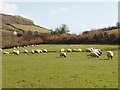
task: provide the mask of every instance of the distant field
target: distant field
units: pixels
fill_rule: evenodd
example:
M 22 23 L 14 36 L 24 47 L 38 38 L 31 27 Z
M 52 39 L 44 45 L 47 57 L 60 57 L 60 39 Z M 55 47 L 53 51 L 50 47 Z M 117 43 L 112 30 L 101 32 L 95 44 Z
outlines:
M 50 45 L 46 45 L 42 45 L 30 47 L 22 48 L 18 49 L 21 51 L 25 50 L 40 49 L 46 49 L 49 51 L 57 51 L 55 52 L 48 53 L 32 54 L 26 54 L 20 53 L 20 55 L 15 55 L 11 54 L 2 56 L 3 60 L 2 62 L 3 64 L 3 88 L 117 88 L 118 86 L 118 49 L 117 51 L 118 45 L 97 45 L 71 44 L 66 44 L 61 44 L 55 45 L 57 44 Z M 67 53 L 67 58 L 59 57 L 59 51 L 61 48 L 68 49 L 68 48 L 75 49 L 81 48 L 82 49 L 88 48 L 89 47 L 99 48 L 103 50 L 103 55 L 99 58 L 95 58 L 87 56 L 90 53 L 84 52 L 75 52 Z M 114 54 L 114 58 L 111 60 L 107 60 L 106 53 L 107 50 L 111 50 L 113 49 Z M 7 49 L 3 51 L 8 51 L 10 52 L 14 49 Z
M 45 33 L 46 31 L 46 33 L 50 32 L 50 30 L 40 27 L 27 25 L 14 24 L 11 24 L 14 26 L 20 29 L 22 29 L 27 31 L 31 30 L 29 31 L 36 31 Z M 10 26 L 6 25 L 5 26 L 13 30 L 14 30 L 16 29 Z M 9 31 L 4 29 L 3 29 L 2 31 Z
M 115 32 L 120 34 L 120 29 L 113 29 L 115 30 L 106 31 L 110 33 L 111 33 Z
M 35 26 L 25 25 L 15 24 L 11 24 L 18 28 L 28 31 L 28 30 L 32 31 L 45 32 L 50 32 L 50 31 L 44 28 L 37 27 Z

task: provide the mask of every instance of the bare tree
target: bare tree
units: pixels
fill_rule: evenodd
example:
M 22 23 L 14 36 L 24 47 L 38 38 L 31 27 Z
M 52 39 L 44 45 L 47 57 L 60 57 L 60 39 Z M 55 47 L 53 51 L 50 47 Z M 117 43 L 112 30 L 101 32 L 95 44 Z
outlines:
M 69 32 L 68 26 L 66 24 L 62 24 L 62 25 L 55 29 L 55 30 L 58 34 L 67 33 Z

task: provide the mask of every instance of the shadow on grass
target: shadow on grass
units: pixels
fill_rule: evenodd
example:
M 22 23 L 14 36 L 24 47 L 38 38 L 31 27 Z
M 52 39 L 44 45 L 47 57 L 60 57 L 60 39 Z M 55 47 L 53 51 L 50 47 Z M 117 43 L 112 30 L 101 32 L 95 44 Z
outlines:
M 99 59 L 102 60 L 111 60 L 106 58 L 104 59 Z

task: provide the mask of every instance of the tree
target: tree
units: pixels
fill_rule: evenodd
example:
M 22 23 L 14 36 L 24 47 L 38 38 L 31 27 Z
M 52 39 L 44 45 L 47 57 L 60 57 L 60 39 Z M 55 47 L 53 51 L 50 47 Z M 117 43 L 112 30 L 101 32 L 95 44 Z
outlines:
M 68 33 L 69 31 L 68 26 L 66 24 L 62 24 L 62 25 L 55 29 L 55 32 L 58 34 Z

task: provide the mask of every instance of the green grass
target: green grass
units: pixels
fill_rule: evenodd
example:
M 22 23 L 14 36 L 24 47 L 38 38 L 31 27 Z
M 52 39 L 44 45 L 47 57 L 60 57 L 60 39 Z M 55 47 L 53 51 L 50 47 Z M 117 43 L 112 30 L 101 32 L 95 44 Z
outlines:
M 112 33 L 119 33 L 120 35 L 120 29 L 113 29 L 115 30 L 106 31 L 111 34 Z
M 114 52 L 114 58 L 111 60 L 106 60 L 106 49 L 111 49 L 119 47 L 116 45 L 84 45 L 80 44 L 76 45 L 58 45 L 52 44 L 54 45 L 43 45 L 35 46 L 27 48 L 21 48 L 18 50 L 22 51 L 25 49 L 29 50 L 29 51 L 33 49 L 43 49 L 45 48 L 49 50 L 57 51 L 58 52 L 50 53 L 30 54 L 25 54 L 15 55 L 11 54 L 7 55 L 3 55 L 3 69 L 2 67 L 3 73 L 3 80 L 2 85 L 3 83 L 3 88 L 117 88 L 118 86 L 118 51 L 116 50 L 112 51 Z M 89 47 L 93 47 L 100 48 L 103 50 L 103 55 L 99 58 L 95 58 L 87 56 L 90 53 L 82 52 L 77 52 L 67 53 L 67 58 L 59 57 L 59 49 L 62 48 L 66 49 L 69 48 L 80 48 L 84 49 Z M 3 51 L 10 51 L 10 52 L 14 49 L 7 49 Z
M 50 32 L 51 31 L 47 29 L 34 26 L 30 25 L 32 26 L 28 25 L 24 25 L 16 24 L 11 24 L 18 28 L 28 31 L 30 31 L 28 30 L 33 31 L 44 32 L 48 33 L 46 32 Z

